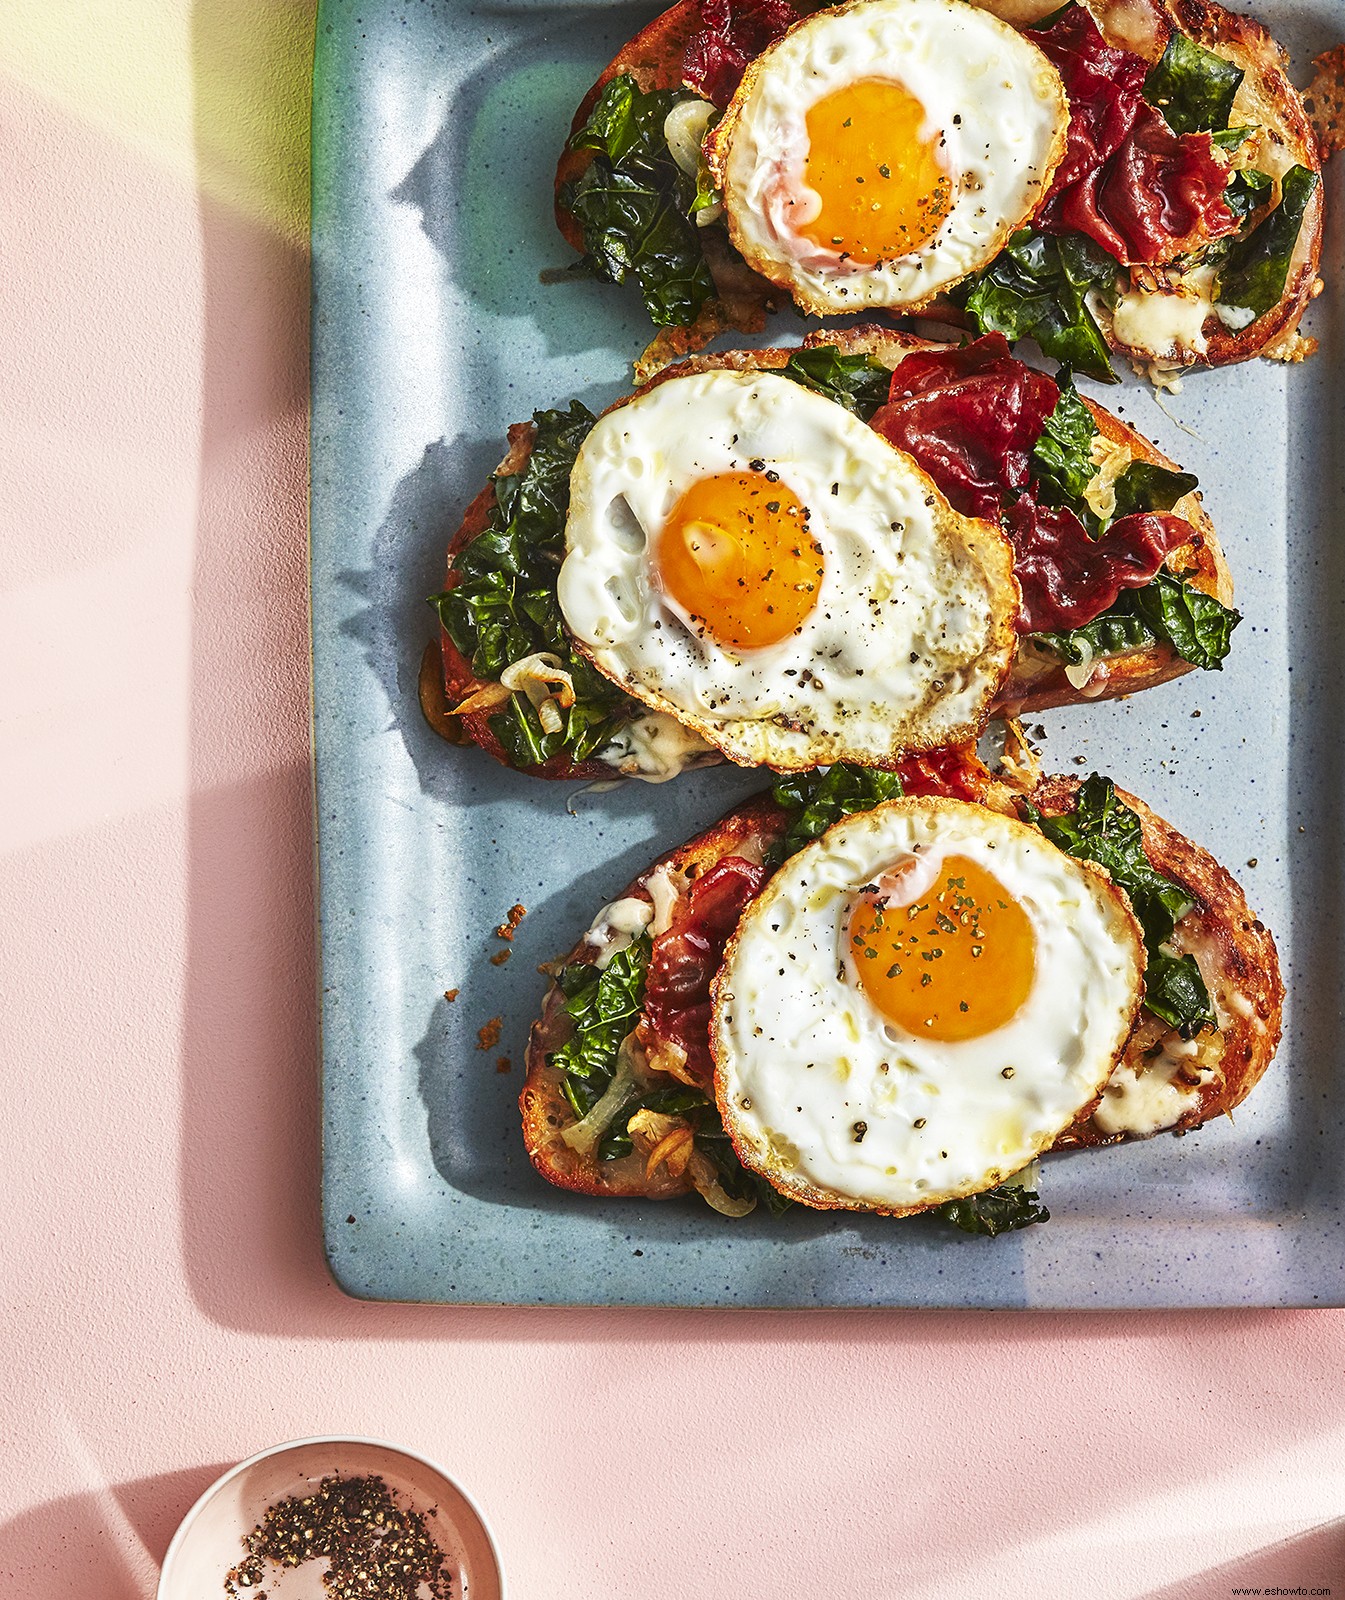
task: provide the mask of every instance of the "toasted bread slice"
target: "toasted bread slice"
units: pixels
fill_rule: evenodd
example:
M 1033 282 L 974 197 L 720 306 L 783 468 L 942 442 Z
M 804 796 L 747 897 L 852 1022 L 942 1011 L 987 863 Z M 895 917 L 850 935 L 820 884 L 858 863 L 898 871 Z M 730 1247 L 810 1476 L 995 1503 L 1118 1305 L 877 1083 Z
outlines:
M 1195 670 L 1167 644 L 1159 643 L 1093 663 L 1087 674 L 1071 670 L 1024 642 L 991 715 L 1014 716 L 1064 705 L 1131 694 Z M 446 632 L 441 630 L 444 689 L 450 720 L 434 717 L 431 724 L 444 733 L 455 716 L 467 737 L 505 765 L 509 760 L 489 724 L 509 695 L 501 685 L 480 680 Z M 1179 500 L 1172 510 L 1196 530 L 1195 538 L 1169 552 L 1166 567 L 1227 606 L 1232 600 L 1232 583 L 1219 542 L 1197 490 Z M 847 354 L 868 354 L 892 369 L 911 351 L 945 347 L 889 328 L 865 325 L 810 334 L 803 348 L 835 347 Z M 794 352 L 787 348 L 701 353 L 658 373 L 640 392 L 677 377 L 713 369 L 745 370 L 782 368 Z M 1113 472 L 1138 459 L 1176 470 L 1176 464 L 1127 423 L 1090 400 L 1087 404 L 1103 437 L 1114 447 Z M 455 582 L 453 558 L 487 528 L 494 492 L 489 483 L 469 506 L 449 546 L 448 587 Z M 603 779 L 617 775 L 610 764 L 593 758 L 577 764 L 562 756 L 526 769 L 531 775 L 561 779 Z M 519 422 L 508 429 L 509 448 L 496 473 L 505 477 L 521 471 L 532 449 L 533 426 Z
M 1167 1132 L 1183 1133 L 1232 1110 L 1243 1101 L 1265 1072 L 1278 1044 L 1284 995 L 1273 938 L 1250 910 L 1239 884 L 1212 857 L 1131 795 L 1117 792 L 1140 816 L 1145 848 L 1153 867 L 1185 888 L 1195 904 L 1177 925 L 1172 946 L 1195 956 L 1215 1007 L 1218 1025 L 1189 1043 L 1143 1011 L 1097 1109 L 1060 1134 L 1053 1151 L 1101 1147 Z M 576 1121 L 550 1057 L 570 1035 L 571 1023 L 560 988 L 554 985 L 532 1030 L 520 1103 L 525 1146 L 539 1174 L 561 1187 L 596 1195 L 670 1198 L 699 1187 L 685 1169 L 658 1159 L 659 1151 L 640 1144 L 628 1155 L 607 1162 L 569 1147 L 564 1136 Z M 662 857 L 630 884 L 622 898 L 667 905 L 668 893 L 733 855 L 758 861 L 787 827 L 786 814 L 766 795 L 750 800 L 703 833 Z M 967 751 L 959 788 L 991 808 L 1012 813 L 1024 797 L 1049 816 L 1071 811 L 1080 780 L 1060 777 L 1041 779 L 1025 792 L 1021 783 L 994 777 Z M 558 965 L 596 962 L 602 954 L 601 935 L 584 936 Z M 654 1070 L 652 1082 L 679 1081 Z
M 1208 0 L 1084 0 L 1108 43 L 1156 63 L 1176 32 L 1241 68 L 1245 75 L 1235 98 L 1231 125 L 1257 127 L 1246 158 L 1274 180 L 1273 200 L 1279 205 L 1281 176 L 1294 164 L 1319 174 L 1324 157 L 1340 146 L 1340 52 L 1318 57 L 1319 74 L 1313 88 L 1320 132 L 1286 73 L 1287 55 L 1261 23 Z M 1287 362 L 1300 361 L 1315 348 L 1315 341 L 1299 335 L 1297 327 L 1309 303 L 1324 288 L 1319 273 L 1324 201 L 1320 182 L 1307 204 L 1282 292 L 1276 306 L 1239 331 L 1227 328 L 1203 302 L 1203 354 L 1165 344 L 1162 349 L 1147 346 L 1136 330 L 1145 328 L 1144 316 L 1129 316 L 1119 334 L 1109 311 L 1100 313 L 1100 326 L 1109 344 L 1157 382 L 1166 384 L 1174 372 L 1196 365 L 1221 366 L 1260 356 Z M 762 329 L 767 312 L 787 301 L 787 294 L 748 267 L 718 228 L 702 229 L 707 261 L 718 292 L 691 327 L 662 330 L 635 365 L 639 382 L 662 366 L 700 348 L 727 328 L 754 334 Z M 632 39 L 605 69 L 578 108 L 571 132 L 582 127 L 605 84 L 626 73 L 645 91 L 680 87 L 685 45 L 700 25 L 700 0 L 679 0 Z M 1160 268 L 1131 268 L 1127 298 L 1147 303 L 1173 295 L 1207 299 L 1209 285 Z M 576 250 L 584 249 L 582 231 L 561 200 L 564 186 L 583 171 L 592 155 L 565 149 L 556 174 L 556 217 L 561 232 Z M 1054 0 L 972 0 L 1018 29 L 1034 25 L 1059 8 Z M 946 299 L 923 313 L 962 326 L 964 316 Z

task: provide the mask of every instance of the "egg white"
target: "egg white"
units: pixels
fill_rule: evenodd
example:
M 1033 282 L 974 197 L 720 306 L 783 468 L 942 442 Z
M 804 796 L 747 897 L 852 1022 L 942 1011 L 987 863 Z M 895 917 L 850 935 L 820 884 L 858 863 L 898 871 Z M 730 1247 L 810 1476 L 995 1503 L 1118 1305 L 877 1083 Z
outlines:
M 782 1192 L 809 1204 L 903 1214 L 991 1187 L 1025 1166 L 1096 1100 L 1124 1049 L 1142 996 L 1143 942 L 1128 901 L 1101 870 L 1065 855 L 1035 828 L 968 802 L 906 798 L 845 819 L 784 864 L 739 924 L 716 984 L 712 1032 L 719 1106 L 740 1158 Z M 887 1020 L 848 975 L 848 919 L 859 889 L 911 854 L 935 862 L 954 854 L 970 858 L 1000 881 L 1028 914 L 1036 939 L 1035 982 L 1021 1008 L 1005 1025 L 981 1037 L 950 1043 L 915 1037 Z
M 916 464 L 838 404 L 770 371 L 713 370 L 667 380 L 601 418 L 585 440 L 575 464 L 558 596 L 567 627 L 595 665 L 637 699 L 673 715 L 735 761 L 792 769 L 846 759 L 874 763 L 974 735 L 1015 657 L 1018 597 L 1011 547 L 999 527 L 955 513 Z M 650 553 L 666 518 L 689 484 L 711 474 L 750 470 L 754 461 L 773 471 L 810 511 L 809 532 L 823 550 L 825 569 L 815 607 L 796 631 L 775 645 L 735 653 L 703 633 L 661 585 Z
M 731 240 L 750 266 L 816 313 L 883 306 L 920 307 L 992 259 L 1041 202 L 1064 151 L 1069 112 L 1061 78 L 1042 51 L 1010 26 L 965 0 L 858 0 L 819 12 L 799 23 L 751 64 L 729 109 L 708 143 L 706 155 L 723 193 Z M 794 221 L 816 215 L 817 194 L 806 185 L 807 113 L 814 103 L 857 79 L 884 77 L 900 84 L 925 109 L 924 139 L 941 139 L 941 157 L 953 185 L 953 208 L 935 236 L 911 254 L 877 264 L 844 260 L 797 231 Z

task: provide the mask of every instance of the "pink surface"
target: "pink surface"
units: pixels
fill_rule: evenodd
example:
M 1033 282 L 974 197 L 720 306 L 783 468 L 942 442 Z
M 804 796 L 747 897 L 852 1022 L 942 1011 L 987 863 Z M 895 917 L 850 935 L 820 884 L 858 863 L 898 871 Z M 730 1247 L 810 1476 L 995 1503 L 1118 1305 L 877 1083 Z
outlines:
M 1345 1316 L 1338 1312 L 1144 1317 L 527 1313 L 374 1307 L 345 1300 L 327 1278 L 319 1241 L 305 570 L 307 6 L 291 0 L 11 0 L 0 17 L 0 215 L 4 215 L 0 660 L 3 664 L 3 1089 L 0 1154 L 6 1198 L 0 1595 L 18 1600 L 134 1600 L 150 1595 L 174 1523 L 222 1467 L 283 1437 L 352 1431 L 395 1439 L 439 1459 L 479 1502 L 496 1531 L 515 1600 L 761 1597 L 1224 1596 L 1247 1584 L 1345 1589 Z

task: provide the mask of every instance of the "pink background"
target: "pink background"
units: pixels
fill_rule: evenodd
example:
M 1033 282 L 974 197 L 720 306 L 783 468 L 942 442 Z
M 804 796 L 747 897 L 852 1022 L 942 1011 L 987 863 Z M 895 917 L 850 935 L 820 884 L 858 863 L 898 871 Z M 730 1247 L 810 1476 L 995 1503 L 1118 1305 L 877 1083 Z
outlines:
M 990 1316 L 527 1313 L 365 1306 L 342 1298 L 325 1274 L 319 1237 L 305 556 L 308 73 L 312 11 L 298 0 L 10 0 L 0 12 L 1 371 L 4 552 L 0 581 L 3 1046 L 4 1328 L 0 1594 L 20 1600 L 129 1600 L 150 1595 L 174 1523 L 224 1465 L 283 1437 L 336 1431 L 388 1436 L 437 1457 L 477 1498 L 496 1531 L 515 1600 L 760 1597 L 1225 1596 L 1238 1584 L 1331 1585 L 1345 1595 L 1345 1314 Z

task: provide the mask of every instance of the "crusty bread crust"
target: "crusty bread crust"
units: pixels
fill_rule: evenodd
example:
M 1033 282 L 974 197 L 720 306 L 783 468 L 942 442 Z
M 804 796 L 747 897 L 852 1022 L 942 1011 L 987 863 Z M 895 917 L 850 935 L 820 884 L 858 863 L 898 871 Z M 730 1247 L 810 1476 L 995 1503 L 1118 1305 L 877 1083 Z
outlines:
M 1294 162 L 1319 173 L 1324 152 L 1302 99 L 1285 72 L 1286 54 L 1262 24 L 1209 0 L 1085 0 L 1107 41 L 1156 62 L 1176 30 L 1240 67 L 1246 73 L 1234 105 L 1234 117 L 1261 125 Z M 1205 322 L 1206 353 L 1182 365 L 1223 366 L 1262 355 L 1282 361 L 1301 361 L 1316 345 L 1296 333 L 1305 308 L 1324 287 L 1318 273 L 1323 229 L 1323 193 L 1321 183 L 1309 200 L 1279 304 L 1245 329 L 1230 332 L 1215 316 Z M 695 351 L 727 329 L 759 333 L 768 310 L 788 301 L 788 295 L 754 271 L 733 251 L 713 249 L 709 262 L 720 298 L 706 306 L 693 328 L 662 330 L 637 365 L 637 377 L 647 378 L 657 366 Z M 571 129 L 581 126 L 607 81 L 628 72 L 643 90 L 678 87 L 685 44 L 699 24 L 697 0 L 678 0 L 618 52 L 581 103 Z M 561 154 L 556 177 L 556 219 L 561 232 L 576 250 L 583 251 L 582 230 L 560 202 L 561 186 L 584 170 L 591 156 L 567 150 Z M 1019 29 L 1034 24 L 1058 8 L 1054 0 L 972 0 L 982 8 Z M 1153 359 L 1150 353 L 1123 344 L 1104 317 L 1102 330 L 1112 348 L 1144 368 Z M 961 325 L 963 315 L 947 301 L 937 301 L 927 314 Z
M 1261 1079 L 1273 1057 L 1281 1033 L 1284 992 L 1274 939 L 1250 910 L 1240 885 L 1214 858 L 1128 792 L 1117 792 L 1140 816 L 1145 846 L 1154 867 L 1186 888 L 1195 904 L 1174 933 L 1174 947 L 1195 954 L 1217 1010 L 1219 1031 L 1203 1036 L 1199 1064 L 1212 1070 L 1175 1123 L 1159 1131 L 1184 1132 L 1234 1110 Z M 527 1073 L 520 1099 L 525 1146 L 539 1174 L 561 1187 L 597 1195 L 667 1198 L 690 1192 L 690 1183 L 660 1167 L 650 1174 L 636 1154 L 607 1163 L 577 1156 L 560 1136 L 575 1119 L 547 1056 L 564 1042 L 570 1030 L 560 989 L 553 984 L 529 1038 Z M 695 876 L 725 857 L 770 844 L 784 827 L 783 815 L 766 794 L 744 803 L 700 835 L 659 858 L 620 895 L 651 899 L 645 885 L 661 867 Z M 1051 1151 L 1060 1152 L 1129 1142 L 1143 1135 L 1105 1132 L 1092 1121 L 1091 1108 L 1056 1140 Z M 1071 810 L 1080 779 L 1048 776 L 1031 788 L 1028 797 L 1048 816 Z M 1141 1012 L 1122 1059 L 1138 1075 L 1148 1067 L 1146 1055 L 1161 1034 Z M 984 804 L 1008 812 L 1023 788 L 999 782 L 988 785 Z M 560 964 L 596 960 L 599 951 L 582 937 Z
M 991 716 L 1017 716 L 1057 707 L 1136 693 L 1195 670 L 1167 645 L 1156 645 L 1098 663 L 1084 689 L 1071 683 L 1063 665 L 1035 659 L 1023 645 L 991 711 Z M 1226 605 L 1232 602 L 1232 581 L 1215 531 L 1196 490 L 1173 508 L 1197 529 L 1196 538 L 1170 552 L 1165 565 Z M 804 348 L 835 347 L 847 354 L 868 354 L 892 369 L 912 351 L 945 348 L 940 344 L 873 323 L 812 333 L 803 342 Z M 656 374 L 637 394 L 674 379 L 711 370 L 766 370 L 783 368 L 794 351 L 779 347 L 696 354 Z M 1086 401 L 1101 433 L 1135 457 L 1176 470 L 1178 465 L 1130 425 L 1090 400 Z M 450 711 L 491 686 L 473 675 L 470 665 L 441 628 L 445 694 Z M 448 550 L 448 587 L 456 581 L 452 559 L 486 528 L 493 505 L 494 487 L 489 483 L 470 504 Z M 534 776 L 572 780 L 599 779 L 613 775 L 610 766 L 592 759 L 577 764 L 560 756 L 527 771 Z M 463 713 L 460 720 L 469 739 L 505 765 L 510 763 L 488 724 L 494 709 Z M 508 431 L 509 450 L 497 471 L 510 475 L 523 469 L 532 448 L 533 424 L 516 422 Z M 634 395 L 618 399 L 608 410 L 627 404 Z M 446 732 L 442 720 L 430 719 L 439 732 Z

